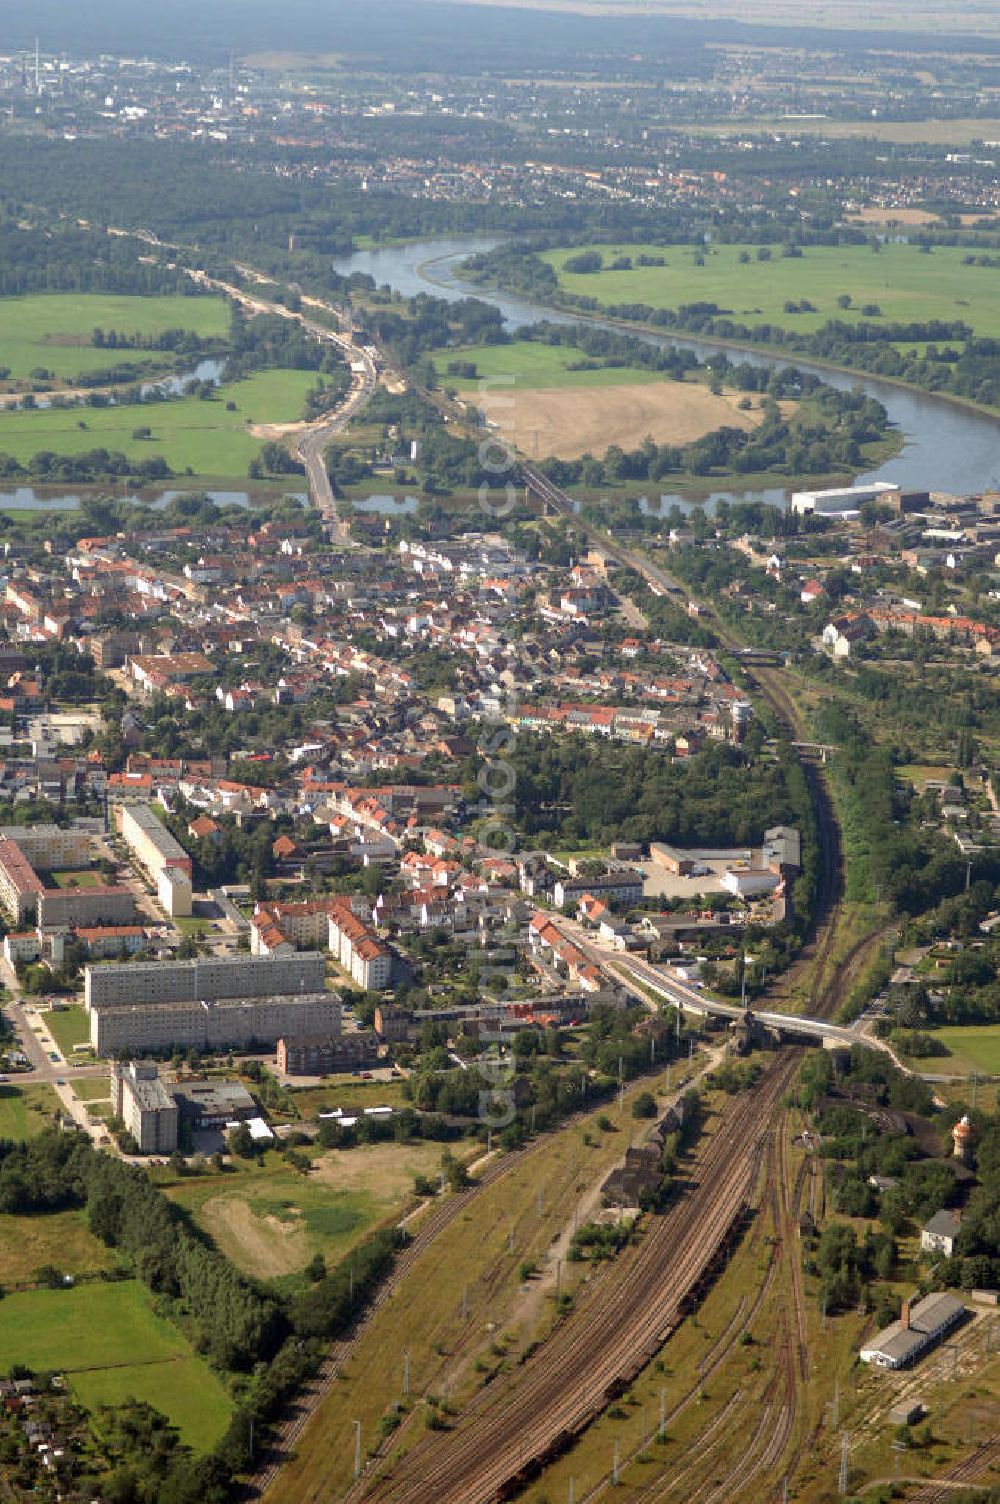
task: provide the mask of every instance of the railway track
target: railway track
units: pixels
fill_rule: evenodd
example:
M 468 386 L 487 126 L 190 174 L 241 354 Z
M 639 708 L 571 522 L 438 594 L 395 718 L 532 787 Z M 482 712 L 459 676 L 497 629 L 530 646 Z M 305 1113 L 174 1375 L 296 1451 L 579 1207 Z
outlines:
M 613 1286 L 603 1289 L 568 1319 L 506 1385 L 493 1384 L 474 1401 L 452 1432 L 431 1434 L 403 1459 L 392 1476 L 365 1477 L 345 1497 L 345 1504 L 377 1498 L 380 1504 L 489 1504 L 515 1496 L 517 1490 L 592 1421 L 637 1376 L 683 1317 L 686 1301 L 706 1276 L 716 1251 L 737 1220 L 750 1194 L 771 1115 L 791 1079 L 798 1053 L 783 1050 L 756 1093 L 736 1100 L 696 1157 L 691 1172 L 696 1182 L 664 1215 L 654 1220 L 636 1247 L 623 1255 Z
M 977 1445 L 974 1451 L 947 1470 L 936 1480 L 909 1496 L 909 1504 L 946 1504 L 955 1497 L 955 1485 L 963 1484 L 991 1486 L 981 1479 L 985 1472 L 1000 1465 L 1000 1433 Z
M 478 1397 L 450 1433 L 424 1440 L 405 1457 L 389 1477 L 378 1467 L 345 1495 L 345 1504 L 377 1498 L 380 1504 L 486 1504 L 508 1498 L 562 1450 L 644 1366 L 682 1316 L 683 1296 L 694 1290 L 746 1198 L 752 1165 L 791 1071 L 795 1053 L 784 1050 L 757 1093 L 736 1108 L 728 1133 L 716 1132 L 698 1167 L 699 1185 L 682 1200 L 684 1247 L 673 1240 L 679 1218 L 669 1213 L 652 1224 L 632 1257 L 616 1273 L 615 1287 L 604 1292 L 599 1310 L 591 1304 L 569 1317 L 511 1383 Z M 842 879 L 839 832 L 827 792 L 816 769 L 808 770 L 819 821 L 823 856 L 817 910 L 821 962 L 828 958 Z M 788 1333 L 789 1369 L 773 1410 L 780 1423 L 772 1427 L 755 1465 L 757 1470 L 783 1451 L 794 1419 L 794 1392 L 803 1377 L 802 1318 L 797 1309 L 795 1333 Z M 773 709 L 793 735 L 802 728 L 784 688 L 769 682 L 763 689 Z M 675 588 L 666 573 L 614 546 L 609 551 L 662 589 Z M 569 511 L 568 498 L 530 466 L 524 466 L 527 482 L 544 500 Z M 742 1467 L 749 1467 L 757 1453 L 752 1449 Z
M 377 1462 L 344 1496 L 344 1504 L 495 1504 L 511 1497 L 557 1455 L 640 1373 L 683 1317 L 685 1304 L 706 1276 L 717 1253 L 745 1207 L 770 1124 L 793 1071 L 798 1052 L 786 1048 L 779 1055 L 756 1092 L 736 1102 L 695 1160 L 696 1182 L 664 1216 L 654 1219 L 636 1247 L 623 1255 L 610 1281 L 557 1328 L 549 1339 L 508 1381 L 496 1381 L 472 1401 L 452 1430 L 423 1438 L 392 1470 Z M 801 1378 L 801 1329 L 785 1334 L 789 1357 L 768 1404 L 769 1425 L 738 1466 L 751 1478 L 782 1455 L 794 1421 L 794 1393 Z M 807 768 L 820 827 L 823 858 L 817 900 L 817 942 L 823 962 L 828 958 L 842 878 L 839 832 L 819 770 Z M 293 1444 L 373 1316 L 406 1274 L 402 1257 L 391 1281 L 343 1351 L 334 1353 L 317 1382 L 319 1391 L 286 1423 L 281 1451 Z M 762 692 L 793 738 L 801 731 L 795 708 L 783 687 L 765 675 Z M 608 551 L 662 589 L 677 588 L 662 570 L 613 546 Z M 527 482 L 545 499 L 568 511 L 568 498 L 526 465 Z M 265 1488 L 276 1477 L 281 1458 L 264 1471 Z M 421 1230 L 421 1242 L 443 1230 L 444 1224 Z
M 668 1429 L 695 1402 L 704 1386 L 729 1358 L 743 1333 L 750 1329 L 770 1291 L 778 1266 L 772 1257 L 752 1303 L 744 1294 L 723 1330 L 699 1365 L 699 1377 L 664 1414 L 664 1424 Z M 745 1398 L 738 1389 L 721 1410 L 686 1448 L 682 1472 L 672 1465 L 669 1481 L 669 1494 L 662 1493 L 663 1481 L 658 1480 L 635 1496 L 636 1504 L 648 1504 L 676 1496 L 676 1491 L 701 1459 L 710 1455 L 729 1433 L 718 1434 L 723 1423 Z M 773 1226 L 778 1226 L 776 1163 L 776 1147 L 773 1134 L 767 1142 L 764 1153 L 764 1181 L 748 1244 L 750 1250 L 759 1246 L 762 1237 L 763 1220 L 760 1214 L 766 1203 L 770 1206 Z M 581 1497 L 580 1504 L 597 1504 L 613 1486 L 610 1477 L 606 1477 Z M 621 1460 L 624 1469 L 652 1445 L 656 1435 L 655 1430 Z

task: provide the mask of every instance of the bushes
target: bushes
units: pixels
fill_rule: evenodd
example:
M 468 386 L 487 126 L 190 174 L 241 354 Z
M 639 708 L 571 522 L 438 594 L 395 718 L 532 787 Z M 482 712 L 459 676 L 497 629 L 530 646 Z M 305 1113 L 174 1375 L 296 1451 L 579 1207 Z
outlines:
M 573 1235 L 567 1257 L 569 1261 L 578 1262 L 586 1256 L 595 1263 L 614 1258 L 617 1253 L 631 1241 L 633 1226 L 630 1222 L 620 1221 L 615 1223 L 600 1223 L 588 1222 L 579 1227 Z
M 352 1252 L 348 1261 L 294 1297 L 288 1311 L 292 1324 L 299 1337 L 329 1340 L 343 1333 L 391 1268 L 398 1235 L 388 1228 L 376 1232 Z

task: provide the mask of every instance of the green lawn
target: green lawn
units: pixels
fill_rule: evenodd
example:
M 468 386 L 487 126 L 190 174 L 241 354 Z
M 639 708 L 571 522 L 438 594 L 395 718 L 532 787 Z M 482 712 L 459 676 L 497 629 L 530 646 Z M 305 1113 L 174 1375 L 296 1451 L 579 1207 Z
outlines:
M 918 1068 L 945 1074 L 954 1069 L 1000 1076 L 1000 1025 L 988 1026 L 965 1026 L 947 1027 L 934 1031 L 934 1037 L 940 1039 L 951 1053 L 951 1060 L 933 1058 L 916 1063 Z
M 339 1108 L 351 1113 L 366 1107 L 382 1105 L 402 1106 L 404 1102 L 402 1079 L 386 1081 L 366 1081 L 354 1075 L 330 1077 L 319 1086 L 295 1089 L 293 1084 L 293 1100 L 300 1116 L 304 1120 L 315 1118 L 319 1112 Z
M 68 381 L 84 372 L 105 369 L 117 363 L 151 361 L 162 367 L 170 367 L 172 357 L 160 351 L 97 348 L 90 343 L 94 328 L 128 334 L 156 335 L 171 329 L 183 329 L 207 338 L 227 336 L 230 322 L 227 300 L 221 297 L 187 297 L 179 295 L 147 297 L 65 293 L 28 295 L 0 300 L 0 364 L 10 367 L 11 379 L 26 380 L 34 369 L 43 368 Z
M 51 1125 L 51 1116 L 60 1106 L 59 1100 L 53 1088 L 45 1082 L 21 1087 L 13 1084 L 0 1084 L 0 1139 L 21 1140 L 35 1136 Z
M 474 389 L 481 378 L 490 378 L 497 382 L 490 390 L 502 394 L 504 378 L 512 378 L 511 385 L 521 388 L 605 387 L 611 385 L 642 384 L 661 382 L 666 378 L 664 373 L 637 367 L 614 367 L 573 371 L 570 366 L 586 358 L 585 353 L 574 347 L 552 346 L 531 341 L 514 341 L 509 344 L 460 347 L 435 354 L 435 363 L 440 382 L 464 389 Z M 473 362 L 477 370 L 477 377 L 472 379 L 447 376 L 447 365 L 454 360 Z
M 154 1314 L 148 1290 L 136 1280 L 113 1282 L 97 1282 L 63 1290 L 42 1290 L 13 1294 L 0 1303 L 0 1371 L 6 1371 L 12 1363 L 21 1362 L 35 1368 L 73 1371 L 131 1362 L 140 1354 L 145 1362 L 159 1362 L 188 1353 L 187 1343 L 178 1329 Z
M 179 1428 L 181 1439 L 199 1453 L 208 1451 L 224 1433 L 232 1412 L 231 1398 L 214 1372 L 200 1357 L 193 1355 L 161 1363 L 129 1365 L 123 1368 L 107 1368 L 78 1373 L 70 1380 L 74 1396 L 92 1413 L 100 1404 L 115 1407 L 130 1399 L 145 1401 L 165 1415 Z
M 913 245 L 886 244 L 877 255 L 867 246 L 804 247 L 802 258 L 783 258 L 779 247 L 773 247 L 770 261 L 757 261 L 757 247 L 724 244 L 703 247 L 620 244 L 550 251 L 543 256 L 558 273 L 564 291 L 596 298 L 601 305 L 635 303 L 670 309 L 697 302 L 713 303 L 732 318 L 747 324 L 770 322 L 795 331 L 811 332 L 833 317 L 860 322 L 864 303 L 878 304 L 884 320 L 965 319 L 980 336 L 1000 335 L 1000 269 L 963 265 L 964 247 L 935 247 L 929 256 Z M 585 248 L 600 251 L 606 267 L 618 254 L 664 256 L 664 267 L 636 267 L 627 271 L 603 270 L 595 274 L 563 272 L 564 262 Z M 784 302 L 806 300 L 815 305 L 816 313 L 785 314 Z M 844 293 L 853 298 L 848 311 L 839 310 L 836 299 Z M 738 261 L 741 251 L 751 258 L 745 265 Z M 696 253 L 705 257 L 704 266 L 695 265 Z
M 132 1280 L 82 1285 L 66 1290 L 43 1290 L 12 1294 L 0 1302 L 0 1373 L 21 1362 L 31 1368 L 68 1373 L 72 1389 L 85 1406 L 119 1403 L 129 1396 L 147 1400 L 179 1426 L 184 1440 L 201 1449 L 210 1445 L 224 1430 L 231 1408 L 228 1394 L 209 1366 L 193 1354 L 181 1332 L 153 1311 L 152 1298 L 146 1287 Z
M 101 1101 L 110 1101 L 111 1086 L 108 1073 L 99 1077 L 80 1079 L 74 1076 L 71 1083 L 75 1095 L 79 1100 L 88 1102 Z
M 217 390 L 213 400 L 186 398 L 137 406 L 56 410 L 0 411 L 0 451 L 27 465 L 42 450 L 73 456 L 99 447 L 123 453 L 132 460 L 161 456 L 175 474 L 182 475 L 189 469 L 195 476 L 246 478 L 249 462 L 259 454 L 263 441 L 247 431 L 248 423 L 285 423 L 301 419 L 306 392 L 316 383 L 313 372 L 269 370 Z M 142 426 L 151 429 L 150 439 L 132 439 L 132 432 Z M 226 409 L 230 401 L 236 406 L 232 412 Z
M 53 885 L 60 889 L 70 891 L 79 891 L 96 888 L 100 882 L 100 875 L 94 872 L 85 870 L 78 871 L 62 871 L 50 873 Z
M 69 1058 L 72 1054 L 74 1045 L 90 1042 L 90 1029 L 89 1018 L 83 1006 L 74 1004 L 59 1010 L 49 1009 L 45 1016 L 45 1023 L 63 1054 Z

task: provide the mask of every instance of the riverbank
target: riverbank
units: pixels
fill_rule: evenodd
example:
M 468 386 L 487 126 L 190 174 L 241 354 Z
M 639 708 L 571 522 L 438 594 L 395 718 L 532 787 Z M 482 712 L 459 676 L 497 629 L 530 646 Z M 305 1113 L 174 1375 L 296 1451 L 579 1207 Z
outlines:
M 732 339 L 709 332 L 677 326 L 669 330 L 646 321 L 625 319 L 600 310 L 581 310 L 569 301 L 537 302 L 525 292 L 493 282 L 481 284 L 463 272 L 460 264 L 452 268 L 452 275 L 469 289 L 467 296 L 506 296 L 529 301 L 542 318 L 546 313 L 561 318 L 655 338 L 664 342 L 692 343 L 765 358 L 772 363 L 835 373 L 861 383 L 878 383 L 912 395 L 1000 422 L 1000 406 L 992 407 L 953 393 L 933 392 L 897 377 L 864 371 L 814 355 L 759 342 Z M 430 283 L 444 288 L 448 285 L 427 274 L 427 268 L 451 259 L 444 256 L 417 263 L 417 270 Z

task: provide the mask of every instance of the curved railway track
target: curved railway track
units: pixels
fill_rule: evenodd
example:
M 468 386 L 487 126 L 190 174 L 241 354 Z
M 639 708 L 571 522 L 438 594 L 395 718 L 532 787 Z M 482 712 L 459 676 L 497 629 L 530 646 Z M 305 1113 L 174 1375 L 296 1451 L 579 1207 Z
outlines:
M 956 1485 L 966 1484 L 971 1486 L 988 1487 L 995 1485 L 981 1476 L 988 1470 L 1000 1466 L 1000 1435 L 994 1435 L 978 1445 L 969 1455 L 947 1470 L 940 1479 L 933 1481 L 910 1496 L 910 1504 L 945 1504 L 954 1499 Z
M 391 1476 L 366 1477 L 345 1496 L 345 1503 L 376 1498 L 380 1504 L 488 1504 L 511 1497 L 548 1460 L 559 1454 L 647 1364 L 683 1317 L 685 1304 L 709 1271 L 713 1257 L 741 1213 L 752 1188 L 769 1121 L 791 1077 L 798 1053 L 787 1049 L 780 1054 L 756 1093 L 735 1100 L 690 1167 L 695 1182 L 663 1216 L 654 1219 L 637 1246 L 622 1257 L 612 1285 L 605 1286 L 565 1321 L 507 1384 L 493 1385 L 479 1395 L 451 1432 L 431 1434 L 403 1458 Z
M 698 1150 L 692 1169 L 695 1181 L 663 1216 L 653 1219 L 637 1245 L 621 1256 L 612 1273 L 514 1374 L 481 1390 L 450 1431 L 428 1434 L 392 1468 L 377 1460 L 343 1496 L 344 1504 L 496 1504 L 512 1497 L 570 1444 L 645 1367 L 683 1317 L 685 1305 L 708 1275 L 714 1259 L 746 1205 L 781 1097 L 791 1079 L 798 1051 L 783 1049 L 754 1093 L 735 1099 L 725 1119 Z M 793 1329 L 786 1324 L 782 1356 L 754 1442 L 711 1498 L 746 1484 L 777 1466 L 791 1437 L 802 1370 L 802 1324 L 798 1313 Z M 822 855 L 813 942 L 823 966 L 829 957 L 842 883 L 840 834 L 819 769 L 806 767 L 819 824 Z M 338 1345 L 317 1381 L 319 1388 L 287 1423 L 280 1438 L 282 1453 L 294 1443 L 372 1317 L 402 1280 L 410 1260 L 403 1254 L 390 1280 L 348 1344 Z M 761 689 L 774 713 L 796 739 L 802 739 L 798 714 L 782 685 L 761 671 Z M 677 587 L 659 568 L 611 544 L 601 535 L 601 546 L 662 590 Z M 571 509 L 567 498 L 529 466 L 523 466 L 528 484 L 561 511 Z M 442 1221 L 432 1219 L 419 1233 L 408 1258 L 448 1225 L 441 1207 Z M 835 1002 L 835 986 L 813 1006 L 817 1015 Z M 266 1487 L 278 1473 L 280 1456 L 260 1473 Z M 321 1483 L 309 1499 L 330 1497 Z M 331 1439 L 331 1451 L 341 1449 L 344 1438 Z M 466 1198 L 456 1198 L 453 1217 Z

